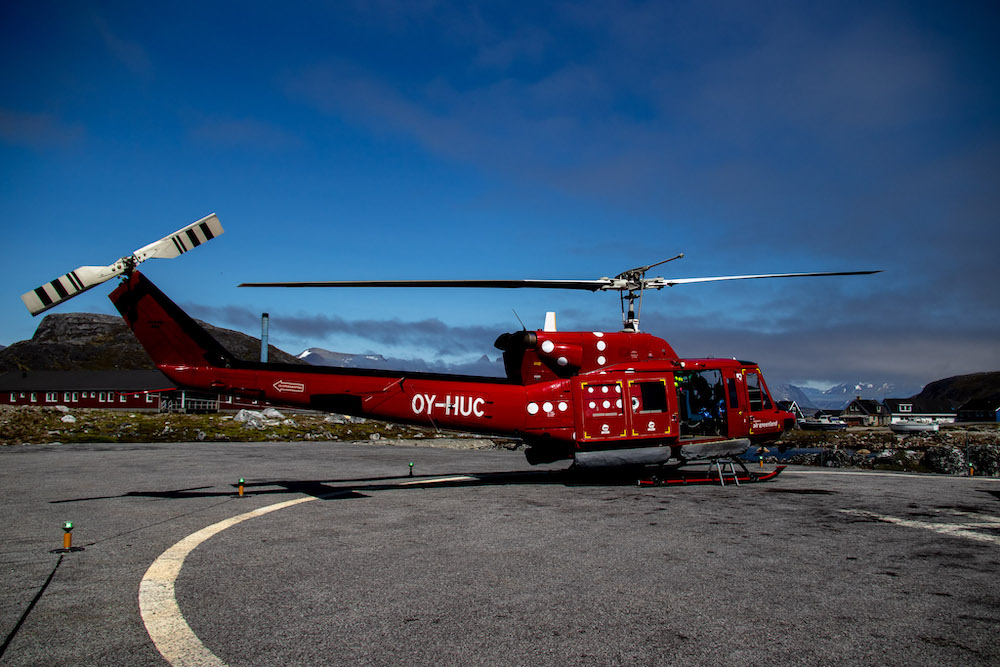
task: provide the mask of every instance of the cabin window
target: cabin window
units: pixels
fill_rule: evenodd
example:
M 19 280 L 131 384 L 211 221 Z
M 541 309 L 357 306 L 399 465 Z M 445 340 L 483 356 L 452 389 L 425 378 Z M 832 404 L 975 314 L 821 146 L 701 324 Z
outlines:
M 127 395 L 123 393 L 119 395 L 119 403 L 123 403 L 127 402 Z
M 72 395 L 72 400 L 73 402 L 77 402 L 79 399 L 78 393 L 77 392 L 73 392 Z
M 902 413 L 908 413 L 912 412 L 912 404 L 900 404 L 899 407 L 899 412 Z
M 145 402 L 150 405 L 153 401 L 153 394 L 149 393 L 148 392 L 145 396 Z
M 46 402 L 54 402 L 58 401 L 58 392 L 47 392 L 45 398 Z
M 13 392 L 11 392 L 10 395 L 10 402 L 14 403 L 17 399 L 16 394 Z
M 30 394 L 30 398 L 31 402 L 37 402 L 37 393 L 33 392 Z
M 638 387 L 639 392 L 633 392 L 632 397 L 632 404 L 633 412 L 640 414 L 662 413 L 668 410 L 665 381 L 659 380 L 650 382 L 636 382 L 633 386 Z

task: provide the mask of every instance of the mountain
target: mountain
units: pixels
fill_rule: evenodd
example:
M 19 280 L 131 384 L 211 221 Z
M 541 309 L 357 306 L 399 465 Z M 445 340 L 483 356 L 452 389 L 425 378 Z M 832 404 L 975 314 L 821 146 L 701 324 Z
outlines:
M 948 400 L 954 404 L 959 405 L 973 399 L 985 399 L 991 401 L 1000 400 L 1000 371 L 955 376 L 928 383 L 913 399 L 925 399 Z
M 121 318 L 109 315 L 83 313 L 49 314 L 39 324 L 31 340 L 18 342 L 0 351 L 0 371 L 23 370 L 33 371 L 52 370 L 138 370 L 155 368 L 151 360 Z M 248 360 L 260 360 L 260 341 L 245 334 L 199 322 L 217 341 L 238 358 Z M 269 361 L 299 364 L 305 363 L 274 347 L 269 345 Z
M 331 351 L 314 347 L 309 348 L 298 355 L 299 359 L 314 365 L 361 369 L 398 370 L 412 372 L 429 372 L 490 377 L 503 377 L 505 373 L 502 358 L 491 360 L 485 355 L 474 361 L 456 364 L 450 364 L 442 362 L 428 362 L 422 359 L 413 359 L 387 358 L 377 354 L 351 354 Z
M 800 387 L 790 384 L 782 384 L 769 387 L 774 400 L 793 400 L 803 409 L 815 408 L 824 409 L 840 409 L 859 396 L 864 399 L 871 399 L 881 401 L 887 398 L 898 398 L 910 396 L 920 390 L 920 387 L 909 385 L 896 385 L 891 383 L 859 381 L 848 383 L 842 383 L 823 390 L 809 387 Z
M 788 384 L 781 384 L 768 387 L 772 398 L 776 401 L 795 401 L 801 410 L 815 409 L 818 407 L 813 403 L 811 398 L 800 388 L 794 385 Z

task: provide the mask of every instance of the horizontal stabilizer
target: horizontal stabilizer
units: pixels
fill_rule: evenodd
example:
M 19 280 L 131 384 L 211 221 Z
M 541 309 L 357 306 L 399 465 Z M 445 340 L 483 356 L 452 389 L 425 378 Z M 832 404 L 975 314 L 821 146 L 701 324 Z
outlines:
M 32 315 L 37 315 L 87 290 L 123 273 L 130 273 L 136 265 L 148 259 L 159 258 L 167 259 L 176 257 L 222 234 L 224 230 L 216 214 L 212 214 L 181 229 L 166 237 L 139 249 L 109 266 L 83 266 L 22 295 L 22 300 Z

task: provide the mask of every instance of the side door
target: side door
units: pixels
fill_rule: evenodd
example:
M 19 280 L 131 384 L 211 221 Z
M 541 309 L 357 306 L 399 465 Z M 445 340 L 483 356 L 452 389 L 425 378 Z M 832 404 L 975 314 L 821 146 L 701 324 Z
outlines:
M 643 374 L 629 375 L 626 386 L 629 403 L 629 433 L 632 438 L 672 437 L 678 435 L 677 400 L 672 372 L 664 374 Z
M 582 433 L 578 436 L 581 442 L 600 442 L 626 439 L 628 435 L 624 397 L 624 379 L 618 374 L 603 375 L 578 381 L 576 388 L 580 399 L 576 402 L 580 409 L 579 418 Z
M 746 437 L 750 430 L 750 419 L 745 381 L 745 374 L 743 370 L 739 370 L 725 378 L 726 388 L 728 435 L 732 437 Z

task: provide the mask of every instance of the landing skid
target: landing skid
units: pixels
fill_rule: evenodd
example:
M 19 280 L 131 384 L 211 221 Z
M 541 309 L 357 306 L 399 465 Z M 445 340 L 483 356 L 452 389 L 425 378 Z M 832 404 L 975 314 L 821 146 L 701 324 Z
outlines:
M 742 484 L 766 481 L 772 479 L 781 473 L 787 466 L 777 466 L 774 470 L 767 472 L 751 472 L 740 459 L 719 458 L 704 462 L 708 467 L 702 470 L 681 468 L 661 469 L 658 473 L 647 478 L 641 478 L 637 481 L 639 486 L 647 486 L 713 484 L 724 486 L 728 483 Z

